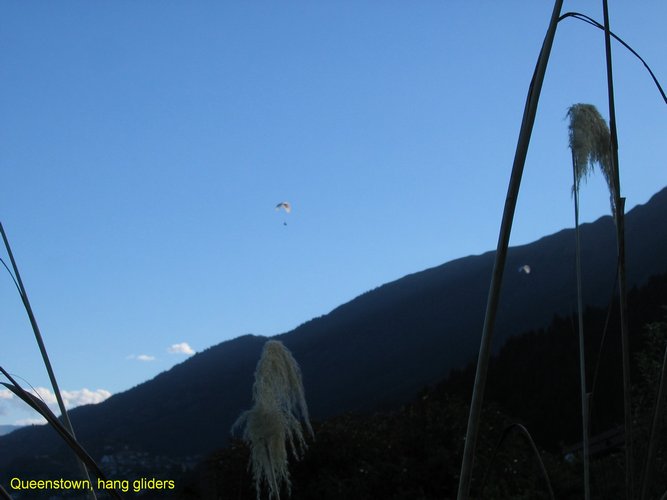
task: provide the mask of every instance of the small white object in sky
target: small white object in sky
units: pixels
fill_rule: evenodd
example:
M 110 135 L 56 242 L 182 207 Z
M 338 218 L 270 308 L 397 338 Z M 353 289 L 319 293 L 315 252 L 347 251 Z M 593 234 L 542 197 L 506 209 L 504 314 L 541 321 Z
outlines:
M 521 265 L 518 270 L 520 273 L 523 272 L 527 274 L 529 274 L 531 273 L 531 269 L 529 265 Z
M 196 353 L 187 342 L 181 342 L 183 343 L 173 344 L 168 348 L 168 352 L 172 354 L 182 354 L 191 355 Z
M 127 355 L 126 359 L 131 360 L 136 360 L 146 362 L 155 360 L 155 357 L 150 355 L 143 354 L 137 355 L 132 354 L 128 356 Z
M 291 204 L 288 202 L 284 201 L 276 205 L 275 209 L 277 210 L 284 209 L 286 213 L 290 213 L 292 208 L 291 209 Z

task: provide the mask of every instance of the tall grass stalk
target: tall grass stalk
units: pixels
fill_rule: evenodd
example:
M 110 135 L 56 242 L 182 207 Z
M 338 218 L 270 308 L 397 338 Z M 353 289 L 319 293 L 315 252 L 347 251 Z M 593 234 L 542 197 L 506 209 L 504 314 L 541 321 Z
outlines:
M 583 455 L 584 477 L 584 496 L 585 500 L 590 500 L 590 474 L 589 457 L 590 453 L 589 442 L 589 420 L 588 397 L 586 385 L 585 358 L 584 328 L 583 317 L 583 301 L 581 269 L 581 255 L 579 221 L 579 183 L 575 173 L 575 189 L 574 194 L 575 216 L 575 242 L 577 294 L 578 329 L 580 372 L 581 409 L 582 417 Z
M 612 202 L 612 212 L 616 226 L 618 262 L 617 267 L 617 280 L 619 288 L 619 303 L 620 307 L 624 405 L 625 439 L 625 451 L 626 499 L 633 499 L 633 468 L 632 419 L 631 415 L 629 337 L 627 317 L 624 218 L 625 199 L 620 195 L 620 179 L 618 157 L 618 144 L 616 127 L 611 48 L 612 36 L 641 61 L 653 80 L 663 100 L 667 105 L 667 96 L 657 78 L 645 60 L 629 45 L 610 30 L 607 0 L 603 0 L 604 25 L 582 14 L 574 12 L 569 12 L 561 16 L 560 20 L 570 17 L 582 20 L 604 31 L 610 123 L 610 171 L 607 180 Z M 641 494 L 643 498 L 648 477 L 644 477 Z M 593 386 L 594 390 L 597 376 L 597 366 Z M 667 491 L 663 497 L 667 500 Z
M 280 341 L 270 340 L 264 346 L 262 354 L 256 368 L 253 389 L 253 408 L 243 412 L 231 428 L 243 427 L 243 438 L 249 444 L 251 452 L 250 462 L 258 500 L 261 495 L 262 487 L 266 486 L 270 498 L 280 499 L 280 490 L 284 484 L 290 494 L 291 486 L 288 468 L 288 458 L 287 443 L 293 456 L 298 460 L 307 447 L 302 423 L 310 435 L 314 435 L 310 422 L 299 366 L 290 352 Z
M 589 104 L 575 104 L 569 108 L 567 114 L 570 118 L 569 131 L 569 145 L 572 157 L 574 210 L 575 218 L 575 246 L 579 348 L 583 449 L 584 481 L 584 496 L 586 500 L 590 499 L 589 424 L 590 413 L 586 380 L 583 311 L 583 301 L 581 267 L 581 253 L 579 219 L 579 188 L 581 182 L 593 169 L 596 162 L 599 166 L 607 182 L 611 187 L 610 146 L 610 134 L 606 123 L 595 107 Z
M 553 12 L 528 91 L 503 213 L 488 298 L 472 396 L 457 496 L 457 500 L 465 500 L 469 498 L 475 450 L 490 356 L 493 333 L 512 225 L 522 174 L 524 167 L 542 85 L 551 50 L 562 5 L 562 0 L 555 0 Z
M 607 0 L 603 0 L 604 31 L 609 110 L 610 142 L 613 191 L 613 211 L 617 236 L 617 247 L 619 267 L 618 271 L 619 299 L 623 377 L 625 453 L 626 499 L 630 500 L 634 498 L 633 475 L 634 475 L 631 400 L 630 356 L 629 337 L 627 314 L 625 242 L 624 217 L 625 198 L 621 197 L 618 152 L 618 144 L 616 122 L 611 45 L 611 35 L 608 4 Z
M 61 418 L 66 428 L 72 436 L 76 436 L 58 386 L 56 378 L 44 344 L 40 330 L 35 317 L 18 269 L 15 259 L 2 223 L 0 221 L 0 230 L 6 250 L 13 268 L 13 278 L 16 285 L 33 330 L 42 358 L 50 380 L 61 414 Z M 86 479 L 90 479 L 88 472 L 84 464 L 79 460 L 80 467 L 83 475 Z M 96 497 L 95 493 L 91 491 L 89 497 L 95 499 Z

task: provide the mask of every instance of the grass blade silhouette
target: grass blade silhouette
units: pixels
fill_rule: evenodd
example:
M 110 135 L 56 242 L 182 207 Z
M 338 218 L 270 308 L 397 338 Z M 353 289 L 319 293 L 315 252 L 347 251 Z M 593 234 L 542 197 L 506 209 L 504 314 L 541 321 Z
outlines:
M 623 46 L 633 54 L 643 65 L 648 72 L 652 79 L 665 104 L 667 104 L 667 95 L 662 87 L 662 86 L 647 62 L 627 43 L 613 32 L 610 30 L 609 35 L 619 42 Z M 594 19 L 578 12 L 567 12 L 560 17 L 559 21 L 563 20 L 570 17 L 583 21 L 605 32 L 605 27 Z
M 621 197 L 620 186 L 620 178 L 613 78 L 611 46 L 611 35 L 608 4 L 607 0 L 603 0 L 604 31 L 608 94 L 611 162 L 612 211 L 614 216 L 617 238 L 619 303 L 623 378 L 625 454 L 626 499 L 630 500 L 634 498 L 633 478 L 634 474 L 633 445 L 633 428 L 631 408 L 630 350 L 627 313 L 625 239 L 625 223 L 624 219 L 625 205 L 625 198 Z
M 472 395 L 457 495 L 457 500 L 465 500 L 469 498 L 474 458 L 490 356 L 493 333 L 513 219 L 522 175 L 536 114 L 540 94 L 562 6 L 562 0 L 555 0 L 553 11 L 528 91 L 505 203 L 489 290 L 475 378 Z
M 99 478 L 106 482 L 107 478 L 92 458 L 63 424 L 42 400 L 29 393 L 22 388 L 5 369 L 0 366 L 0 371 L 11 383 L 0 383 L 8 389 L 42 416 L 61 437 L 77 456 L 80 462 L 86 466 Z M 112 489 L 107 491 L 109 495 L 119 500 L 122 500 L 122 496 L 115 490 Z M 90 481 L 89 477 L 86 478 Z
M 74 436 L 74 431 L 57 382 L 43 339 L 24 286 L 4 228 L 0 221 L 0 232 L 13 269 L 13 274 L 10 272 L 16 286 L 32 327 L 42 358 L 50 380 L 61 413 L 61 417 L 65 426 L 71 435 Z M 79 462 L 80 469 L 84 478 L 90 480 L 87 469 L 83 463 Z M 87 495 L 94 500 L 96 496 L 93 490 Z M 7 266 L 3 260 L 3 265 Z

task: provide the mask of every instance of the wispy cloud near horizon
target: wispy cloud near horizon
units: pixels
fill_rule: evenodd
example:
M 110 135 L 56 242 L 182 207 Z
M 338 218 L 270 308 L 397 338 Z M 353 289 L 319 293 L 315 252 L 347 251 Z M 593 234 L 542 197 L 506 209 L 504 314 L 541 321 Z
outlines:
M 103 389 L 98 389 L 94 391 L 87 388 L 83 388 L 79 390 L 62 390 L 61 395 L 67 409 L 70 409 L 78 406 L 90 404 L 97 404 L 107 399 L 112 395 L 110 391 Z M 36 395 L 49 406 L 54 406 L 58 403 L 54 392 L 47 388 L 43 387 L 37 387 L 33 390 L 29 391 Z
M 79 406 L 100 403 L 111 397 L 112 393 L 105 389 L 101 389 L 91 390 L 85 387 L 77 390 L 65 390 L 61 391 L 61 395 L 66 408 L 69 410 Z M 12 413 L 16 410 L 23 411 L 27 410 L 33 413 L 27 406 L 8 389 L 0 390 L 0 415 L 6 415 Z M 45 387 L 39 386 L 28 391 L 46 403 L 56 415 L 60 414 L 55 395 L 51 390 Z M 38 416 L 16 420 L 14 425 L 30 425 L 44 423 L 43 419 Z
M 32 418 L 22 419 L 15 421 L 13 425 L 22 426 L 39 425 L 43 425 L 48 423 L 44 418 L 40 417 L 38 418 Z
M 186 341 L 181 343 L 173 344 L 169 347 L 167 351 L 171 354 L 179 354 L 192 355 L 196 353 Z
M 156 360 L 155 356 L 144 354 L 136 355 L 132 354 L 126 357 L 126 359 L 131 360 L 135 360 L 143 362 L 148 362 Z

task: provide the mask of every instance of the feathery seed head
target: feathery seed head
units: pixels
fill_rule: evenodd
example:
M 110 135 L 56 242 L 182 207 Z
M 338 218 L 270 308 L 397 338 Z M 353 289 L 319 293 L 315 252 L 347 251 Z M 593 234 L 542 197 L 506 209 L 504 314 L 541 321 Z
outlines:
M 567 115 L 570 119 L 569 130 L 569 146 L 572 152 L 575 174 L 575 185 L 573 191 L 578 188 L 579 181 L 586 178 L 589 172 L 593 171 L 595 163 L 597 163 L 606 181 L 613 201 L 613 179 L 611 155 L 611 138 L 609 129 L 604 119 L 593 105 L 580 103 L 572 106 L 568 109 Z M 612 200 L 612 211 L 614 209 Z
M 253 408 L 242 413 L 231 429 L 243 427 L 243 439 L 249 444 L 251 451 L 250 466 L 252 468 L 258 500 L 263 483 L 267 485 L 270 498 L 280 499 L 280 491 L 282 484 L 286 485 L 289 494 L 290 488 L 286 444 L 288 443 L 294 457 L 298 459 L 307 447 L 303 433 L 301 419 L 312 437 L 313 432 L 309 419 L 300 370 L 296 360 L 280 341 L 270 340 L 265 344 L 255 372 L 255 381 L 253 387 Z

